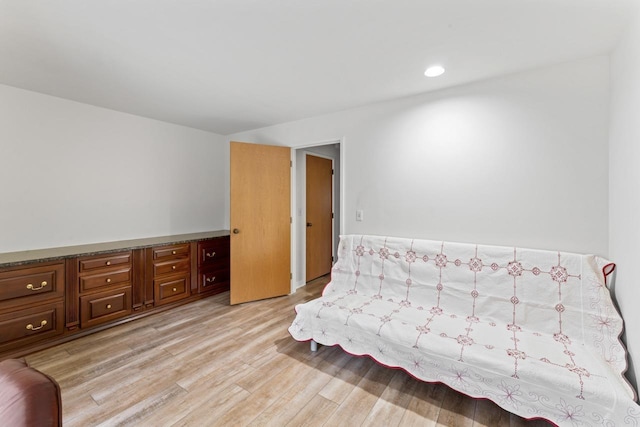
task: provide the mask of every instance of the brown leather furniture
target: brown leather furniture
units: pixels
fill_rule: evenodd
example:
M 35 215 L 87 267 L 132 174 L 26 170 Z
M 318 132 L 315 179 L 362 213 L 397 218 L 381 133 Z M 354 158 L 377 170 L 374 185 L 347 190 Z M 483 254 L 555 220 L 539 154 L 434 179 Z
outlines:
M 62 411 L 60 387 L 54 379 L 30 366 L 23 359 L 8 359 L 0 362 L 0 425 L 16 427 L 24 426 L 35 427 L 62 426 Z

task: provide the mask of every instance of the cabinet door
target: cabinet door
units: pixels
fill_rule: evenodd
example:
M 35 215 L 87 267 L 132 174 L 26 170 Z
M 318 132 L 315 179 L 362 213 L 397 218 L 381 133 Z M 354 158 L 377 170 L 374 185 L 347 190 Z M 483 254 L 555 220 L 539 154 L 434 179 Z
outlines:
M 209 268 L 199 271 L 199 282 L 198 293 L 204 293 L 208 292 L 215 293 L 224 292 L 229 290 L 229 268 L 227 266 L 220 269 L 213 269 Z
M 218 263 L 228 263 L 229 253 L 230 249 L 229 242 L 229 237 L 223 237 L 204 241 L 198 243 L 198 266 L 203 267 L 217 264 Z

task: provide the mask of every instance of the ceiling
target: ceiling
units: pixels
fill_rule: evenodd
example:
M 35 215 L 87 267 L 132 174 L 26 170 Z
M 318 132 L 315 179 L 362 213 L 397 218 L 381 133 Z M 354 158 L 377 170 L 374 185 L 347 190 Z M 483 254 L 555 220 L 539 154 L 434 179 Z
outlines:
M 95 0 L 0 0 L 0 83 L 224 135 L 444 88 L 530 68 L 611 52 L 637 0 Z M 423 74 L 426 66 L 438 62 L 448 69 L 442 77 L 428 79 Z

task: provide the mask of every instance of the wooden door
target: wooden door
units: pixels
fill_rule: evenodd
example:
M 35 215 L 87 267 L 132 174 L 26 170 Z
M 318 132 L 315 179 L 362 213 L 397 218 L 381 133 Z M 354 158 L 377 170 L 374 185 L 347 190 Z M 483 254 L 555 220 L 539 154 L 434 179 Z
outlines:
M 306 162 L 306 282 L 330 273 L 332 262 L 332 248 L 333 196 L 332 192 L 333 182 L 332 160 L 311 155 L 306 155 Z
M 291 242 L 290 189 L 291 159 L 290 148 L 234 142 L 230 144 L 230 222 L 231 228 L 230 251 L 230 303 L 235 304 L 289 294 L 291 287 L 290 283 L 291 265 Z

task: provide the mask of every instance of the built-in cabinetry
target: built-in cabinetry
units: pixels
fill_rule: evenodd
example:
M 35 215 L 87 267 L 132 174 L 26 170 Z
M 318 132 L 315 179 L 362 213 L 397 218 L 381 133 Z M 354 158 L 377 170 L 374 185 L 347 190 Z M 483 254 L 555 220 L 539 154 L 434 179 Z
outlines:
M 180 300 L 190 296 L 191 261 L 190 244 L 186 244 L 162 246 L 164 247 L 149 248 L 147 255 L 151 260 L 153 279 L 153 286 L 156 305 L 162 305 Z
M 64 328 L 64 263 L 57 262 L 18 267 L 0 269 L 0 353 L 10 350 L 15 347 L 29 346 L 42 340 L 56 337 L 63 334 Z
M 197 246 L 198 252 L 198 292 L 201 293 L 211 292 L 218 293 L 229 289 L 229 272 L 230 268 L 229 259 L 230 249 L 228 240 L 218 239 L 199 242 Z
M 80 327 L 84 328 L 101 324 L 127 316 L 132 313 L 132 284 L 131 280 L 132 274 L 132 251 L 119 253 L 86 257 L 80 257 L 70 261 L 77 266 L 80 316 Z
M 8 254 L 0 254 L 0 359 L 18 356 L 98 330 L 204 297 L 229 290 L 229 237 L 227 231 L 148 239 Z

